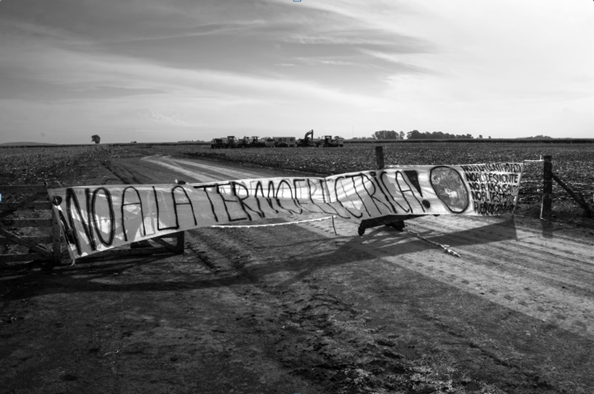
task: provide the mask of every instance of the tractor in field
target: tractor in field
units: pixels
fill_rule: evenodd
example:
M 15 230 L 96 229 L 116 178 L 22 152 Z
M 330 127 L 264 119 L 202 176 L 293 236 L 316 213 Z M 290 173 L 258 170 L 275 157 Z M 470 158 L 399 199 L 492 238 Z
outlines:
M 337 136 L 333 137 L 330 135 L 326 135 L 322 137 L 322 138 L 317 144 L 316 146 L 321 147 L 343 147 L 344 145 L 344 138 Z
M 235 136 L 229 136 L 225 138 L 214 138 L 211 142 L 211 148 L 215 149 L 226 148 L 235 148 L 239 147 L 239 142 Z
M 211 142 L 211 147 L 212 149 L 216 149 L 225 148 L 227 143 L 225 138 L 214 138 Z
M 228 136 L 227 138 L 227 142 L 226 146 L 223 147 L 227 148 L 237 148 L 239 147 L 239 143 L 238 139 L 234 136 Z
M 296 138 L 294 137 L 273 137 L 275 142 L 275 147 L 295 147 L 296 145 Z
M 296 146 L 299 147 L 311 147 L 315 146 L 314 135 L 314 130 L 312 129 L 305 134 L 304 138 L 296 140 Z
M 246 148 L 250 147 L 251 140 L 250 137 L 245 136 L 242 138 L 237 140 L 237 147 L 240 148 Z
M 249 144 L 250 147 L 265 147 L 267 146 L 265 141 L 263 138 L 262 140 L 257 136 L 252 136 L 250 141 Z

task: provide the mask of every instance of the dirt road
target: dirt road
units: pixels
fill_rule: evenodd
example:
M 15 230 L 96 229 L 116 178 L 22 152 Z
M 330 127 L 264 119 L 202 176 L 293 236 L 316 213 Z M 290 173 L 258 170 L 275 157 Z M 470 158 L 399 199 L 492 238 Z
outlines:
M 411 219 L 403 233 L 386 227 L 368 229 L 364 236 L 357 236 L 358 223 L 344 220 L 328 220 L 274 227 L 197 229 L 186 233 L 186 254 L 178 256 L 101 260 L 55 269 L 51 275 L 40 271 L 4 277 L 0 362 L 0 392 L 177 393 L 343 393 L 433 392 L 588 393 L 594 385 L 594 240 L 591 230 L 549 225 L 525 218 L 478 218 L 443 216 Z M 216 163 L 154 156 L 145 158 L 112 160 L 103 176 L 104 183 L 168 183 L 176 179 L 198 182 L 282 175 L 270 169 L 231 167 Z M 418 237 L 449 246 L 459 257 Z

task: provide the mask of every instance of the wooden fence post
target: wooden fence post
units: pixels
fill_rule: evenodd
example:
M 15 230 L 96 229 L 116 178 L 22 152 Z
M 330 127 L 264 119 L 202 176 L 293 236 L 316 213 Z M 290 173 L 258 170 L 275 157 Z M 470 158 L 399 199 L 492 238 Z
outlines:
M 60 225 L 59 220 L 53 209 L 51 209 L 52 219 L 52 227 L 51 225 L 52 237 L 53 265 L 59 265 L 61 262 L 62 249 L 61 234 L 61 229 Z
M 384 169 L 384 160 L 383 147 L 381 146 L 376 146 L 375 149 L 376 158 L 377 166 L 378 169 Z
M 543 157 L 544 161 L 543 174 L 543 192 L 542 199 L 541 212 L 540 219 L 550 219 L 552 211 L 552 182 L 553 178 L 552 165 L 552 156 L 548 155 Z

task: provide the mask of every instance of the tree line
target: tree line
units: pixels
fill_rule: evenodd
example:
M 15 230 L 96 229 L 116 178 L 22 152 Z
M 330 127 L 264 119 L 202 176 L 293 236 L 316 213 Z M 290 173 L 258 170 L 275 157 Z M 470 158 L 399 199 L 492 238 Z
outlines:
M 373 133 L 371 137 L 373 139 L 429 139 L 473 139 L 474 137 L 470 134 L 455 134 L 445 133 L 441 131 L 427 132 L 421 132 L 417 130 L 413 130 L 406 133 L 403 131 L 398 132 L 393 130 L 381 130 Z M 480 134 L 478 138 L 484 138 Z

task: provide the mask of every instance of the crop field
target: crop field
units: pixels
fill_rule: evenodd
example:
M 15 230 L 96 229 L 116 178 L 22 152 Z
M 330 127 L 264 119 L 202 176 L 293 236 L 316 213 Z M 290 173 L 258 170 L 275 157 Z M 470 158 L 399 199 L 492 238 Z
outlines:
M 61 147 L 57 146 L 45 147 L 30 147 L 4 148 L 0 149 L 0 184 L 40 184 L 46 181 L 50 182 L 61 179 L 63 175 L 83 161 L 87 161 L 96 159 L 107 160 L 112 156 L 113 149 L 106 145 L 100 146 Z
M 67 178 L 67 173 L 81 161 L 98 160 L 105 162 L 112 158 L 151 155 L 167 155 L 183 157 L 191 157 L 243 164 L 248 164 L 321 175 L 326 175 L 372 169 L 376 168 L 375 147 L 380 144 L 349 144 L 342 148 L 286 148 L 210 149 L 209 145 L 177 144 L 100 145 L 60 147 L 0 148 L 0 184 L 35 184 Z M 420 144 L 383 144 L 386 164 L 420 165 L 439 164 L 469 164 L 491 162 L 520 162 L 524 160 L 537 160 L 546 155 L 552 155 L 554 173 L 591 202 L 590 196 L 594 195 L 594 144 L 490 143 L 441 143 L 429 142 Z M 520 193 L 520 205 L 533 205 L 539 201 L 542 184 L 542 162 L 526 162 Z M 557 202 L 570 200 L 568 194 L 554 182 L 554 196 Z
M 521 162 L 525 160 L 537 160 L 546 155 L 552 155 L 554 173 L 571 186 L 573 190 L 584 195 L 586 201 L 592 201 L 590 196 L 594 195 L 594 146 L 590 144 L 560 144 L 524 143 L 520 144 L 508 143 L 436 143 L 402 144 L 383 144 L 385 164 L 422 165 L 447 164 L 470 164 L 490 162 Z M 206 147 L 199 149 L 193 147 L 189 154 L 196 157 L 243 163 L 328 175 L 377 168 L 374 147 L 382 144 L 350 144 L 342 148 L 275 148 L 213 150 Z M 526 162 L 520 193 L 520 204 L 525 210 L 541 201 L 543 162 Z M 555 201 L 570 204 L 570 196 L 554 182 L 553 190 Z M 185 149 L 180 147 L 166 147 L 174 151 L 186 153 Z

